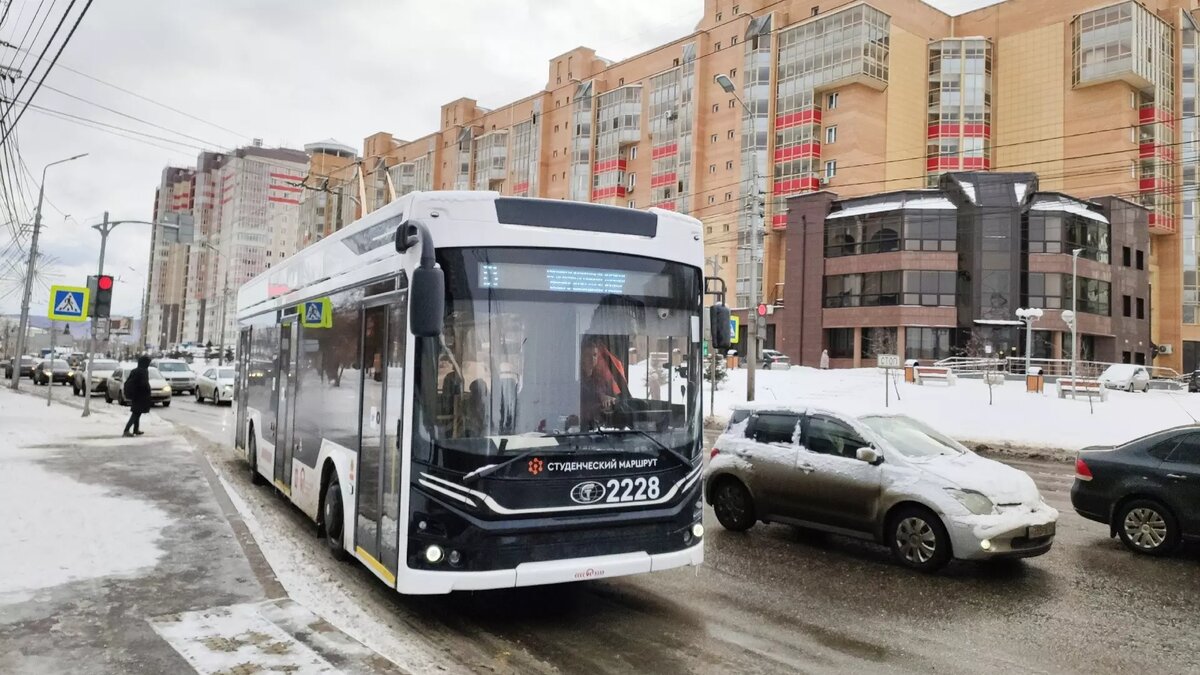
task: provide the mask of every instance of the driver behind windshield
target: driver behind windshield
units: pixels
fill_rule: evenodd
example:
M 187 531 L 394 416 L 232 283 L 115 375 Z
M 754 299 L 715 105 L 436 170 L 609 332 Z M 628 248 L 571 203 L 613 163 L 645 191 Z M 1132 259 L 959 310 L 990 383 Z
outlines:
M 611 412 L 618 399 L 627 388 L 623 364 L 607 347 L 602 339 L 596 336 L 589 336 L 584 339 L 581 350 L 580 405 L 581 426 L 586 429 L 598 426 L 604 415 Z

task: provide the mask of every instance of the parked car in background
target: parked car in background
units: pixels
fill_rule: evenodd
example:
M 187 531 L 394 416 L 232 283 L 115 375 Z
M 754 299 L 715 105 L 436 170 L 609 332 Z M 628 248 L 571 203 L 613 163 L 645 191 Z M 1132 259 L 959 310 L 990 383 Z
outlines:
M 32 376 L 32 371 L 38 360 L 32 356 L 27 355 L 19 357 L 18 374 L 18 378 L 23 377 Z M 11 361 L 5 365 L 4 372 L 5 379 L 12 379 L 14 366 Z
M 1080 452 L 1076 461 L 1076 476 L 1071 493 L 1072 505 L 1082 517 L 1108 525 L 1110 537 L 1117 536 L 1131 551 L 1156 556 L 1168 555 L 1185 539 L 1200 539 L 1200 426 L 1188 426 L 1155 433 L 1115 447 L 1088 448 Z
M 1187 391 L 1190 393 L 1200 393 L 1200 370 L 1195 370 L 1187 376 Z
M 1112 364 L 1099 377 L 1100 381 L 1108 388 L 1131 392 L 1138 391 L 1144 392 L 1148 390 L 1151 377 L 1147 367 L 1134 364 Z
M 766 369 L 776 368 L 785 370 L 791 367 L 790 358 L 781 352 L 771 349 L 763 349 L 761 357 L 761 368 Z
M 211 367 L 204 370 L 197 379 L 195 394 L 198 404 L 206 399 L 218 405 L 224 401 L 232 405 L 233 397 L 233 389 L 235 378 L 235 369 L 231 367 Z
M 108 377 L 118 368 L 118 361 L 109 359 L 93 359 L 91 366 L 91 376 L 90 383 L 87 382 L 88 373 L 86 360 L 79 363 L 71 372 L 73 392 L 75 396 L 83 396 L 85 391 L 89 394 L 101 393 L 105 391 Z
M 121 405 L 129 405 L 124 394 L 124 383 L 129 374 L 136 366 L 131 364 L 122 364 L 107 378 L 105 388 L 105 400 L 109 403 L 116 401 Z M 154 367 L 149 367 L 149 382 L 151 389 L 151 398 L 152 404 L 160 404 L 164 407 L 169 407 L 172 399 L 172 387 L 159 371 Z
M 184 360 L 174 359 L 156 359 L 152 361 L 151 366 L 157 369 L 170 384 L 174 394 L 191 394 L 195 393 L 196 381 L 195 374 Z
M 54 383 L 69 384 L 71 380 L 71 368 L 65 359 L 56 358 L 42 360 L 34 367 L 31 377 L 36 385 L 43 385 Z
M 979 456 L 925 424 L 904 415 L 874 413 L 861 415 L 831 410 L 823 404 L 746 404 L 735 409 L 728 429 L 718 438 L 705 475 L 705 498 L 726 530 L 743 531 L 760 521 L 785 523 L 870 540 L 886 545 L 900 564 L 922 571 L 936 571 L 953 558 L 976 560 L 1033 557 L 1051 550 L 1059 513 L 1043 501 L 1033 480 L 1024 472 Z

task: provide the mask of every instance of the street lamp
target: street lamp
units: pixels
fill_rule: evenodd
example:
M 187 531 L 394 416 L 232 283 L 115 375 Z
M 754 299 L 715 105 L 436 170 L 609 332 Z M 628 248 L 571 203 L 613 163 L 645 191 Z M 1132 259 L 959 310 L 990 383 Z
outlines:
M 154 222 L 139 220 L 126 220 L 110 221 L 106 210 L 102 222 L 91 227 L 101 235 L 101 241 L 97 276 L 103 276 L 107 240 L 108 236 L 115 227 L 124 223 L 130 223 L 147 224 L 153 227 L 160 226 L 167 228 L 174 228 L 177 236 L 180 228 L 179 223 Z M 84 417 L 90 416 L 92 360 L 94 360 L 97 326 L 96 317 L 91 317 L 92 326 L 85 372 L 85 386 L 87 387 L 82 415 Z
M 758 168 L 756 118 L 753 112 L 736 92 L 736 86 L 726 74 L 719 74 L 714 78 L 716 83 L 724 92 L 733 96 L 750 118 L 750 155 L 752 188 L 749 206 L 751 210 L 750 218 L 751 228 L 749 294 L 750 306 L 756 308 L 760 303 L 758 266 L 761 257 L 762 215 Z M 755 397 L 755 376 L 759 354 L 757 316 L 748 312 L 749 321 L 747 327 L 748 344 L 747 349 L 747 401 L 753 401 Z
M 23 353 L 25 346 L 25 334 L 28 324 L 30 299 L 34 277 L 35 265 L 40 230 L 46 173 L 50 167 L 85 157 L 89 153 L 83 153 L 53 162 L 44 166 L 42 174 L 31 242 L 18 331 L 16 339 L 16 365 L 13 369 L 13 376 L 9 386 L 13 390 L 18 390 L 20 379 L 19 371 L 20 357 Z
M 218 349 L 220 353 L 218 359 L 221 364 L 224 363 L 227 310 L 227 303 L 229 292 L 229 274 L 231 265 L 230 261 L 226 260 L 225 265 L 224 283 L 222 293 L 220 328 L 220 333 Z M 223 258 L 219 249 L 206 241 L 202 245 L 213 252 L 219 258 Z
M 1032 324 L 1043 316 L 1043 310 L 1039 308 L 1018 308 L 1015 315 L 1026 324 L 1026 328 L 1025 371 L 1026 375 L 1030 375 L 1032 344 Z

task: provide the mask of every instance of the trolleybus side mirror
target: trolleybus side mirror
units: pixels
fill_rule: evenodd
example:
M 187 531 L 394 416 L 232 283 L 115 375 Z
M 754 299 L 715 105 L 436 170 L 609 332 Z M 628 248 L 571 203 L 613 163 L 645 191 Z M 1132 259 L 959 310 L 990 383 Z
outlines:
M 397 229 L 395 243 L 397 252 L 403 253 L 419 242 L 422 248 L 419 266 L 414 270 L 410 293 L 409 321 L 412 333 L 417 337 L 437 337 L 442 333 L 444 317 L 444 295 L 445 283 L 442 269 L 436 264 L 434 243 L 427 228 L 419 221 L 411 220 L 403 222 Z
M 712 349 L 722 352 L 730 348 L 731 344 L 731 335 L 730 312 L 729 308 L 722 304 L 715 304 L 710 307 L 710 321 Z

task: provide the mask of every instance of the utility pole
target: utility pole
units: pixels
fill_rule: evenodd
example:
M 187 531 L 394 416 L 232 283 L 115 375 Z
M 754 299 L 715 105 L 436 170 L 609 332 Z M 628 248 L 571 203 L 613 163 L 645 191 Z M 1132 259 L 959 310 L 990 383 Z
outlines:
M 715 391 L 717 387 L 717 370 L 720 358 L 724 358 L 725 354 L 717 354 L 714 344 L 709 346 L 712 352 L 712 359 L 710 379 L 710 415 L 715 409 Z M 721 266 L 719 262 L 719 256 L 715 253 L 709 260 L 712 270 L 712 277 L 720 277 Z
M 84 379 L 85 390 L 82 417 L 91 416 L 90 405 L 92 397 L 92 384 L 91 375 L 95 351 L 97 324 L 96 316 L 92 316 L 88 350 Z M 118 223 L 109 223 L 109 213 L 105 210 L 102 223 L 92 226 L 101 234 L 101 241 L 97 277 L 103 276 L 107 239 L 109 234 Z
M 36 210 L 25 282 L 15 355 L 17 367 L 13 369 L 14 375 L 9 385 L 12 390 L 19 390 L 19 360 L 24 351 L 25 345 L 25 333 L 28 327 L 29 307 L 34 277 L 41 223 L 42 205 L 43 207 L 46 171 L 52 166 L 84 157 L 88 153 L 84 153 L 72 157 L 47 164 L 43 169 Z

